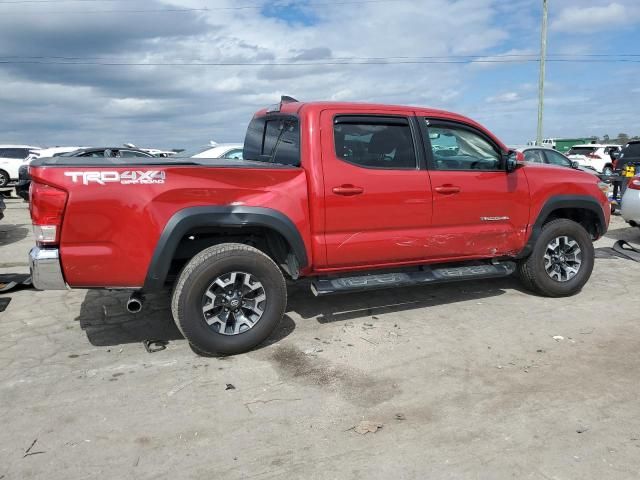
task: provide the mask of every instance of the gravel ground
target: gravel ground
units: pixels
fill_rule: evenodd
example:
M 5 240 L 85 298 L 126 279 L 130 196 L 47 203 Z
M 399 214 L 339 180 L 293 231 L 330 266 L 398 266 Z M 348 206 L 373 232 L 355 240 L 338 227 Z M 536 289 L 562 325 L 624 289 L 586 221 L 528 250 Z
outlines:
M 109 478 L 280 479 L 636 479 L 640 477 L 640 315 L 635 295 L 640 281 L 640 264 L 616 258 L 598 258 L 592 278 L 580 295 L 564 299 L 541 298 L 525 292 L 515 278 L 314 299 L 305 283 L 291 287 L 287 315 L 275 335 L 264 345 L 248 354 L 227 358 L 196 357 L 172 323 L 167 294 L 150 298 L 142 315 L 128 315 L 123 308 L 126 295 L 99 291 L 37 292 L 29 289 L 4 295 L 12 300 L 0 319 L 0 480 Z M 5 219 L 0 224 L 0 273 L 26 272 L 26 253 L 33 243 L 26 204 L 8 199 Z M 605 248 L 621 237 L 639 244 L 640 230 L 629 229 L 615 216 L 609 234 L 596 245 Z M 169 340 L 166 350 L 147 354 L 142 342 L 145 338 Z

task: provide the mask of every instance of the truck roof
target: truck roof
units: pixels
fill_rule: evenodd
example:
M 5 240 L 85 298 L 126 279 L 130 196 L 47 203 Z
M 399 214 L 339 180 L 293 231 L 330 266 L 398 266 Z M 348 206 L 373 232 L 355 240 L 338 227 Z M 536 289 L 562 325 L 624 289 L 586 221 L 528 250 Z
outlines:
M 309 113 L 318 113 L 324 110 L 331 109 L 343 109 L 349 111 L 359 111 L 373 113 L 385 113 L 383 112 L 396 113 L 401 112 L 407 114 L 414 113 L 419 116 L 437 118 L 447 120 L 458 121 L 472 125 L 480 129 L 492 138 L 495 142 L 506 150 L 506 146 L 486 128 L 472 119 L 459 114 L 439 109 L 401 105 L 371 103 L 349 102 L 315 101 L 309 102 L 301 102 L 291 99 L 288 101 L 283 101 L 278 105 L 258 111 L 256 115 L 264 115 L 275 112 L 301 115 Z

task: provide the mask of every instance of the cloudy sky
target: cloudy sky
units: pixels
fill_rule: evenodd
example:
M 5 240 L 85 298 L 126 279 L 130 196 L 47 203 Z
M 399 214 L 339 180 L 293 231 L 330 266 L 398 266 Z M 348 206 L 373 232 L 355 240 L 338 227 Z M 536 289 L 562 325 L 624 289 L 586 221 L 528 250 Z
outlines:
M 13 0 L 0 0 L 0 143 L 24 143 L 40 145 L 117 145 L 127 142 L 150 147 L 186 147 L 215 141 L 243 141 L 245 127 L 254 111 L 277 101 L 282 93 L 304 100 L 343 100 L 431 106 L 455 111 L 478 119 L 510 145 L 535 138 L 538 66 L 534 60 L 539 49 L 542 0 Z M 640 135 L 640 6 L 638 0 L 550 0 L 550 18 L 548 79 L 545 136 Z

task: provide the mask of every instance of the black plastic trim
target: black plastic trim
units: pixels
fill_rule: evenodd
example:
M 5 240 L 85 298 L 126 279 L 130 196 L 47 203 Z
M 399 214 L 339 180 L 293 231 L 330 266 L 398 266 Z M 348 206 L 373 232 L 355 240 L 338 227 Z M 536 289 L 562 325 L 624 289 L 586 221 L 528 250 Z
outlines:
M 567 195 L 558 195 L 547 200 L 540 212 L 533 227 L 531 236 L 523 249 L 515 258 L 525 258 L 530 255 L 538 238 L 542 232 L 542 228 L 545 222 L 554 211 L 561 209 L 579 209 L 591 211 L 598 217 L 598 236 L 603 236 L 607 230 L 605 215 L 599 202 L 594 198 L 589 196 Z
M 282 213 L 268 208 L 258 207 L 230 206 L 203 206 L 183 209 L 174 214 L 167 223 L 156 246 L 148 271 L 143 290 L 147 292 L 161 290 L 166 280 L 174 254 L 179 243 L 189 230 L 200 227 L 224 227 L 231 228 L 254 227 L 263 227 L 275 230 L 285 238 L 291 247 L 301 268 L 308 266 L 308 259 L 304 243 L 300 234 L 293 222 Z
M 334 117 L 334 124 L 358 124 L 362 123 L 388 125 L 408 125 L 410 120 L 405 116 L 396 116 L 392 115 L 388 116 L 374 115 L 349 115 L 339 114 Z

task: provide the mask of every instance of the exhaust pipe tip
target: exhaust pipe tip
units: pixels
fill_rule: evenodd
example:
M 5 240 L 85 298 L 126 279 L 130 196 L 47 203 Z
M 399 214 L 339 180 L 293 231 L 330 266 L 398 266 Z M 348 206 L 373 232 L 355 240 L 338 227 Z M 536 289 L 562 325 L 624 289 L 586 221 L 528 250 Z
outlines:
M 135 314 L 141 312 L 143 308 L 144 298 L 138 293 L 133 293 L 128 300 L 126 306 L 127 312 Z

